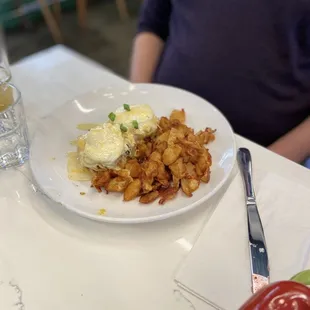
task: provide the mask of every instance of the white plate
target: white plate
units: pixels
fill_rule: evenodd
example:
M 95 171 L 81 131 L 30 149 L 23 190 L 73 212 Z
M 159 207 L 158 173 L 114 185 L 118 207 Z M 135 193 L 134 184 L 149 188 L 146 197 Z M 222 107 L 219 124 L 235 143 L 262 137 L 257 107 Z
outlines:
M 148 222 L 165 219 L 188 211 L 196 207 L 212 197 L 225 183 L 232 171 L 236 156 L 236 146 L 233 132 L 227 120 L 214 106 L 197 96 L 185 91 L 171 87 L 151 84 L 140 84 L 138 85 L 130 85 L 126 88 L 117 88 L 110 87 L 88 93 L 59 107 L 43 120 L 38 127 L 31 145 L 30 158 L 30 164 L 35 179 L 38 185 L 50 198 L 82 216 L 99 221 L 118 223 L 137 223 Z M 211 168 L 211 181 L 207 184 L 201 184 L 199 188 L 190 199 L 180 192 L 174 200 L 169 201 L 163 206 L 159 205 L 157 201 L 149 205 L 141 205 L 137 200 L 123 203 L 121 194 L 113 193 L 108 194 L 98 193 L 90 187 L 90 182 L 72 182 L 67 177 L 67 152 L 75 150 L 69 143 L 82 133 L 75 127 L 80 123 L 99 123 L 107 120 L 108 114 L 125 103 L 130 104 L 149 104 L 157 116 L 169 116 L 172 110 L 184 108 L 186 113 L 186 124 L 197 130 L 209 127 L 217 129 L 216 140 L 208 145 L 213 159 L 213 164 Z M 103 207 L 107 213 L 103 216 L 97 213 Z M 79 192 L 87 193 L 82 196 Z

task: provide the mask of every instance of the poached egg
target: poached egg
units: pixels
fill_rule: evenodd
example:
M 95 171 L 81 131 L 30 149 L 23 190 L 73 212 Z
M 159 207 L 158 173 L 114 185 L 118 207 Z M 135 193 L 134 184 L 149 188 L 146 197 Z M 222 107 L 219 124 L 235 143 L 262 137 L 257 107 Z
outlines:
M 128 132 L 141 137 L 145 137 L 150 135 L 155 132 L 157 128 L 158 120 L 150 106 L 146 104 L 140 105 L 130 105 L 128 110 L 125 109 L 125 105 L 119 108 L 115 112 L 115 119 L 112 123 L 119 124 L 125 126 L 128 130 Z M 134 121 L 136 126 L 134 126 Z
M 81 166 L 95 170 L 102 168 L 117 168 L 117 164 L 119 159 L 131 151 L 134 147 L 137 140 L 148 136 L 155 132 L 157 128 L 158 120 L 149 105 L 144 104 L 142 105 L 133 105 L 131 106 L 125 105 L 117 109 L 113 114 L 114 118 L 107 122 L 92 128 L 84 135 L 79 137 L 78 142 L 78 154 Z
M 85 143 L 84 150 L 81 150 L 79 155 L 80 159 L 81 165 L 88 168 L 95 169 L 107 167 L 108 168 L 114 168 L 117 161 L 124 153 L 127 149 L 125 144 L 125 140 L 118 124 L 105 123 L 101 126 L 98 126 L 91 129 L 85 136 Z

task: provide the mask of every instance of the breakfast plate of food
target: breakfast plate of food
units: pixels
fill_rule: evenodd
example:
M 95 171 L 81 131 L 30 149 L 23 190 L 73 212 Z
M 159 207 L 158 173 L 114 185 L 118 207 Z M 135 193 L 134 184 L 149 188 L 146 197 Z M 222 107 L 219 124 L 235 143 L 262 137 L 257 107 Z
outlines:
M 203 204 L 220 190 L 232 172 L 236 156 L 236 147 L 233 131 L 224 116 L 213 106 L 202 98 L 180 89 L 156 84 L 129 84 L 129 87 L 109 87 L 88 93 L 66 103 L 44 118 L 36 130 L 30 149 L 30 164 L 34 178 L 37 184 L 48 197 L 81 216 L 100 221 L 119 223 L 139 223 L 160 220 L 181 214 Z

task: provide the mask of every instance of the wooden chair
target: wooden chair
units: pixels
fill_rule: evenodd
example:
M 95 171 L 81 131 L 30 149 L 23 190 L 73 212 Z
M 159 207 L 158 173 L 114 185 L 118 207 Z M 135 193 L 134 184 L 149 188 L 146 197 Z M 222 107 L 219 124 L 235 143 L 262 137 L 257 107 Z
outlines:
M 53 38 L 56 43 L 61 43 L 63 42 L 63 38 L 57 21 L 53 15 L 50 9 L 49 4 L 45 1 L 47 0 L 37 0 L 38 2 L 43 15 L 46 23 Z M 56 4 L 57 8 L 58 6 L 59 11 L 58 20 L 60 19 L 60 15 L 61 11 L 60 8 L 60 4 L 57 0 L 58 4 L 54 3 L 54 9 Z
M 49 5 L 46 0 L 37 0 L 47 25 L 55 42 L 58 43 L 63 43 L 63 37 L 60 30 L 59 25 L 61 18 L 61 5 L 60 1 L 56 0 L 52 5 L 53 13 L 52 12 Z M 78 22 L 81 28 L 85 28 L 87 25 L 87 0 L 76 0 L 77 13 L 78 17 Z M 116 4 L 118 9 L 121 20 L 128 20 L 129 16 L 126 0 L 116 0 Z
M 77 8 L 78 19 L 79 25 L 83 28 L 85 28 L 87 25 L 87 0 L 76 0 Z M 129 17 L 129 15 L 126 0 L 116 0 L 116 4 L 118 9 L 121 20 L 127 20 Z
M 126 0 L 116 0 L 116 4 L 118 8 L 119 13 L 122 20 L 126 20 L 130 17 L 129 16 Z
M 21 0 L 12 0 L 14 3 L 14 7 L 11 11 L 7 12 L 6 19 L 7 20 L 18 18 L 22 18 L 22 23 L 27 27 L 29 24 L 28 18 L 26 16 L 30 13 L 34 12 L 40 9 L 47 25 L 55 42 L 58 43 L 62 43 L 63 41 L 62 35 L 60 29 L 56 20 L 50 9 L 49 3 L 45 0 L 33 0 L 33 2 L 25 2 Z
M 77 2 L 76 1 L 77 6 L 78 22 L 80 26 L 80 27 L 85 28 L 87 25 L 87 0 L 76 0 Z
M 46 23 L 53 38 L 56 43 L 63 43 L 63 37 L 60 30 L 59 25 L 61 18 L 61 1 L 55 0 L 52 6 L 53 13 L 52 13 L 48 4 L 45 0 L 37 0 L 39 4 Z M 76 0 L 78 19 L 79 25 L 83 28 L 85 28 L 87 24 L 87 0 Z

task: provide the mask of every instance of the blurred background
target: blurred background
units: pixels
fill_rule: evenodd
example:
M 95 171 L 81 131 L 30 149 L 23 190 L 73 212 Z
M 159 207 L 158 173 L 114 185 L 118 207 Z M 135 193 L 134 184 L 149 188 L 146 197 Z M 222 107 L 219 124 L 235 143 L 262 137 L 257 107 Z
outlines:
M 128 67 L 132 42 L 136 29 L 137 18 L 142 0 L 0 0 L 0 20 L 5 33 L 8 54 L 10 63 L 14 63 L 29 55 L 57 44 L 61 43 L 98 62 L 124 77 L 128 76 Z

